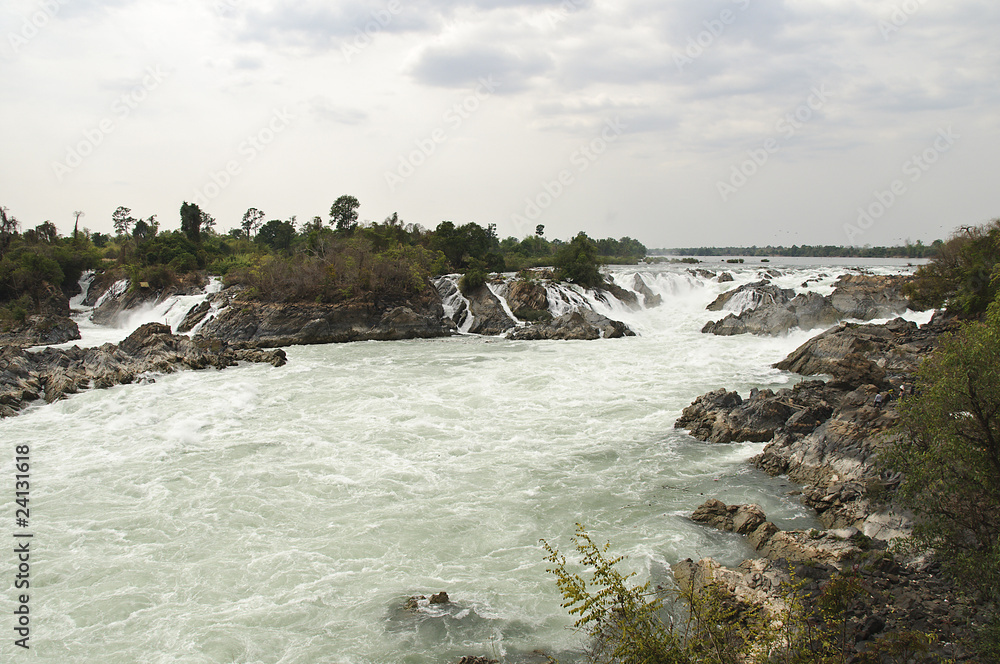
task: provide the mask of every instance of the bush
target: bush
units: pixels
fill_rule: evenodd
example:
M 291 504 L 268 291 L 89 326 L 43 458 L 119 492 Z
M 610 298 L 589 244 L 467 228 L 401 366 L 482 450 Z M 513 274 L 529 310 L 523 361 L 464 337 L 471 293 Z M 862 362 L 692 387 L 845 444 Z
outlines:
M 584 288 L 595 288 L 604 283 L 603 277 L 600 272 L 597 256 L 597 245 L 584 233 L 580 233 L 568 244 L 559 249 L 555 259 L 556 274 L 559 279 L 570 281 Z
M 477 267 L 468 270 L 459 280 L 458 287 L 461 293 L 466 296 L 485 285 L 487 280 L 487 273 L 482 267 Z

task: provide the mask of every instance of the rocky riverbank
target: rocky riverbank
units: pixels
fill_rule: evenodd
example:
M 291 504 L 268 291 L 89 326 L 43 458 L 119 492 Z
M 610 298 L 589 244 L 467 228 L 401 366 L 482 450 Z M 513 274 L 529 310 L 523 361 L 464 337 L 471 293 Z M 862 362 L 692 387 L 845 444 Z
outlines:
M 100 347 L 83 349 L 76 347 L 60 350 L 47 348 L 35 353 L 15 346 L 7 346 L 0 350 L 0 417 L 14 416 L 31 403 L 41 401 L 51 403 L 68 395 L 92 388 L 105 388 L 120 384 L 131 384 L 158 374 L 170 373 L 184 369 L 225 368 L 241 362 L 267 362 L 277 367 L 285 364 L 285 354 L 282 350 L 264 351 L 235 347 L 219 341 L 197 340 L 172 334 L 168 326 L 152 323 L 142 326 L 119 344 L 106 344 Z
M 710 559 L 684 561 L 673 568 L 680 587 L 696 590 L 715 580 L 740 602 L 773 609 L 782 607 L 783 587 L 793 577 L 805 581 L 806 598 L 816 599 L 836 573 L 857 575 L 860 594 L 848 613 L 857 653 L 872 647 L 879 634 L 907 629 L 937 634 L 936 653 L 962 661 L 970 657 L 960 642 L 975 634 L 976 610 L 940 577 L 937 569 L 911 561 L 906 565 L 887 552 L 889 541 L 907 534 L 912 524 L 906 512 L 878 498 L 879 491 L 898 482 L 900 478 L 883 474 L 876 463 L 877 450 L 898 420 L 897 398 L 911 386 L 917 365 L 936 347 L 942 333 L 954 330 L 954 321 L 938 316 L 922 327 L 899 318 L 883 325 L 841 324 L 808 341 L 774 366 L 805 375 L 828 375 L 830 380 L 807 380 L 780 391 L 754 390 L 745 397 L 722 388 L 697 398 L 674 424 L 704 442 L 768 441 L 766 448 L 749 462 L 772 475 L 784 475 L 801 486 L 802 503 L 814 509 L 826 531 L 780 531 L 756 505 L 729 506 L 711 499 L 694 511 L 692 520 L 745 536 L 760 557 L 746 561 L 736 569 L 727 569 Z
M 912 277 L 859 274 L 846 274 L 838 279 L 832 294 L 823 296 L 815 292 L 797 293 L 792 289 L 780 288 L 767 279 L 744 285 L 722 294 L 706 308 L 710 311 L 737 310 L 718 321 L 706 323 L 701 332 L 725 336 L 749 333 L 760 335 L 772 335 L 783 334 L 796 327 L 805 330 L 832 325 L 841 320 L 852 319 L 864 321 L 899 315 L 907 310 L 909 303 L 901 289 Z

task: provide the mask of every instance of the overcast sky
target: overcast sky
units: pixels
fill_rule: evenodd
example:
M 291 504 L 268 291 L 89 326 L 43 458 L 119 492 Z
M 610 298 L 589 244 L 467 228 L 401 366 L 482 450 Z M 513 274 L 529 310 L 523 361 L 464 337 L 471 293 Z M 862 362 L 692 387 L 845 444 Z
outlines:
M 270 218 L 327 216 L 332 201 L 346 193 L 361 200 L 360 218 L 379 221 L 396 211 L 403 220 L 432 228 L 441 221 L 497 223 L 499 236 L 525 236 L 544 223 L 547 237 L 568 238 L 580 229 L 596 237 L 634 236 L 651 247 L 770 244 L 888 244 L 945 237 L 956 227 L 1000 217 L 1000 45 L 1000 3 L 992 0 L 365 0 L 343 2 L 245 0 L 4 0 L 0 6 L 0 200 L 26 227 L 50 220 L 66 234 L 78 209 L 91 230 L 111 231 L 111 212 L 122 204 L 139 216 L 157 215 L 163 228 L 178 228 L 181 202 L 198 202 L 224 230 L 237 226 L 246 208 L 258 207 Z

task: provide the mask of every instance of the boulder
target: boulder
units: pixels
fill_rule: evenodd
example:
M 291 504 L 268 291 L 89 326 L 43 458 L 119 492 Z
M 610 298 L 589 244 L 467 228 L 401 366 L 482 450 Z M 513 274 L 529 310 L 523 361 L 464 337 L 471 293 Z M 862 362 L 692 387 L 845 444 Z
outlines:
M 747 284 L 721 294 L 705 308 L 710 311 L 717 311 L 730 310 L 738 314 L 755 308 L 766 302 L 778 305 L 783 304 L 791 300 L 795 294 L 792 289 L 782 289 L 765 280 L 755 282 Z
M 641 274 L 637 273 L 633 276 L 632 289 L 641 295 L 643 300 L 643 306 L 646 308 L 652 308 L 658 306 L 662 303 L 662 297 L 658 294 L 654 293 L 644 279 Z
M 559 316 L 548 322 L 540 323 L 517 329 L 508 334 L 507 338 L 514 340 L 586 340 L 618 338 L 636 335 L 625 323 L 610 319 L 591 310 L 578 310 Z
M 473 322 L 468 331 L 473 334 L 492 335 L 499 335 L 516 326 L 518 322 L 508 314 L 501 302 L 485 283 L 465 295 L 469 303 L 470 312 L 473 316 Z
M 501 293 L 506 300 L 510 309 L 514 312 L 521 310 L 546 311 L 549 307 L 547 292 L 542 284 L 532 281 L 515 280 L 506 283 L 502 287 Z

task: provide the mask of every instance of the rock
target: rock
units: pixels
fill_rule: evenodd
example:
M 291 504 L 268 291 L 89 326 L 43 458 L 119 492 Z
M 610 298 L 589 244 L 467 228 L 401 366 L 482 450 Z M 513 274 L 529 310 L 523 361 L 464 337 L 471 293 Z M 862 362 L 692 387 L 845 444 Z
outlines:
M 178 326 L 177 332 L 182 334 L 189 332 L 203 320 L 211 310 L 211 305 L 207 299 L 194 306 L 188 311 L 183 320 Z
M 639 303 L 637 294 L 632 291 L 624 289 L 613 282 L 610 277 L 607 277 L 603 285 L 595 289 L 595 298 L 606 302 L 609 295 L 624 305 L 629 309 L 633 310 L 637 310 L 642 307 Z
M 702 332 L 725 336 L 748 333 L 759 335 L 776 335 L 785 333 L 793 328 L 810 329 L 829 326 L 843 319 L 852 318 L 865 320 L 896 315 L 907 310 L 908 301 L 900 292 L 909 277 L 858 275 L 841 276 L 833 294 L 825 297 L 813 292 L 795 295 L 793 290 L 779 288 L 765 280 L 745 285 L 721 295 L 706 308 L 713 311 L 729 310 L 733 312 L 721 320 L 707 323 L 702 327 Z
M 781 531 L 773 533 L 762 545 L 759 551 L 771 560 L 785 559 L 790 562 L 803 563 L 817 563 L 828 564 L 839 569 L 847 562 L 856 559 L 862 551 L 849 540 L 843 540 L 828 532 L 824 532 L 815 537 L 810 533 L 799 531 Z
M 694 521 L 707 524 L 724 531 L 747 535 L 753 532 L 767 520 L 760 506 L 751 504 L 747 505 L 734 505 L 728 506 L 716 499 L 709 499 L 695 510 L 691 517 Z
M 456 664 L 499 664 L 498 660 L 496 660 L 481 656 L 467 656 L 469 655 L 461 657 Z
M 16 323 L 5 329 L 0 328 L 0 346 L 7 345 L 23 347 L 60 344 L 82 338 L 77 323 L 68 317 L 50 314 L 37 314 L 29 316 L 23 323 Z
M 866 320 L 896 316 L 908 310 L 909 301 L 902 293 L 903 286 L 913 280 L 911 276 L 848 274 L 840 277 L 835 284 L 835 290 L 828 298 L 835 309 L 841 313 L 843 318 Z
M 387 303 L 375 306 L 359 301 L 329 304 L 311 302 L 275 303 L 241 300 L 235 296 L 229 305 L 202 326 L 197 337 L 262 348 L 269 348 L 293 345 L 335 343 L 364 340 L 391 340 L 442 337 L 452 333 L 453 325 L 445 320 L 440 297 L 435 289 L 427 288 L 423 293 L 407 302 Z
M 689 406 L 684 409 L 680 418 L 675 422 L 674 427 L 688 429 L 692 436 L 702 441 L 720 442 L 725 439 L 727 427 L 723 416 L 744 402 L 737 392 L 729 392 L 722 388 L 699 397 Z
M 633 278 L 632 289 L 641 295 L 643 299 L 643 306 L 646 308 L 652 308 L 658 306 L 662 303 L 662 297 L 651 290 L 649 286 L 640 274 L 636 273 Z
M 548 311 L 549 306 L 547 292 L 544 286 L 534 281 L 515 280 L 505 283 L 501 288 L 501 293 L 508 303 L 509 308 L 514 312 L 521 310 Z
M 710 311 L 730 310 L 738 314 L 755 308 L 766 302 L 778 305 L 783 304 L 791 300 L 795 294 L 792 289 L 782 289 L 764 280 L 743 285 L 721 294 L 705 308 Z
M 445 590 L 440 592 L 432 595 L 429 599 L 429 604 L 446 604 L 450 603 L 450 599 L 448 594 Z
M 279 349 L 271 352 L 236 349 L 220 341 L 195 340 L 171 334 L 168 326 L 152 322 L 139 328 L 118 345 L 106 344 L 98 348 L 83 349 L 76 347 L 62 350 L 46 349 L 36 352 L 29 352 L 17 347 L 7 346 L 0 351 L 0 415 L 5 417 L 15 415 L 30 402 L 42 399 L 49 403 L 82 390 L 136 382 L 145 376 L 185 369 L 226 368 L 240 361 L 268 362 L 277 367 L 285 363 L 285 353 Z
M 475 334 L 492 335 L 499 335 L 516 326 L 518 322 L 509 315 L 501 302 L 493 293 L 486 284 L 485 284 L 464 295 L 469 303 L 470 311 L 473 316 L 473 322 L 468 331 Z
M 619 338 L 636 334 L 623 323 L 610 319 L 591 310 L 580 310 L 571 312 L 555 318 L 549 322 L 536 324 L 515 330 L 506 337 L 513 340 L 585 340 Z
M 720 283 L 731 282 L 735 280 L 732 274 L 728 272 L 723 272 L 718 275 L 717 280 Z

